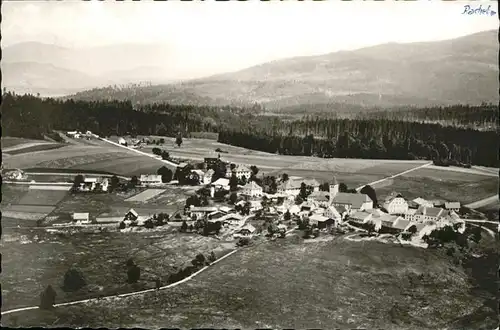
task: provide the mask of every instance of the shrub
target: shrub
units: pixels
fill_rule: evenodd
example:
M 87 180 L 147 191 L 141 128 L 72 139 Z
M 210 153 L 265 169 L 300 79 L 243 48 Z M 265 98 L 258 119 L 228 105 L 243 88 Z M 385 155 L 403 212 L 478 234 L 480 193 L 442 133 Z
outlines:
M 55 304 L 55 299 L 57 295 L 55 291 L 52 287 L 51 285 L 48 285 L 46 289 L 41 293 L 40 298 L 40 309 L 52 309 L 54 304 Z
M 237 245 L 237 246 L 242 247 L 242 246 L 246 246 L 250 245 L 250 241 L 251 242 L 249 238 L 247 237 L 241 237 L 238 242 Z
M 75 269 L 69 269 L 65 274 L 64 276 L 63 289 L 65 292 L 72 292 L 77 291 L 86 286 L 86 282 L 81 272 Z
M 130 266 L 127 272 L 127 283 L 132 284 L 136 283 L 139 281 L 140 277 L 140 267 L 136 266 L 138 265 L 133 265 L 131 266 Z
M 126 224 L 124 222 L 125 221 L 120 222 L 118 229 L 119 228 L 120 229 L 125 229 L 126 228 Z

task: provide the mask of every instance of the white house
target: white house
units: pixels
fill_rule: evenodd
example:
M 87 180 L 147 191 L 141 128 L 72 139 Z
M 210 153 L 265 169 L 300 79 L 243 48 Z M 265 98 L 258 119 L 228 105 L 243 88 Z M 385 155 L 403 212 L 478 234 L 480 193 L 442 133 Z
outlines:
M 331 218 L 324 216 L 316 214 L 315 214 L 309 217 L 309 224 L 318 226 L 318 228 L 325 228 L 329 226 L 333 226 L 335 224 L 335 220 Z
M 260 201 L 250 201 L 250 211 L 255 212 L 259 210 L 263 209 L 262 204 Z
M 263 194 L 263 188 L 261 187 L 253 181 L 252 181 L 243 186 L 242 189 L 242 194 L 247 196 L 254 197 L 261 197 Z
M 301 211 L 299 206 L 297 205 L 292 205 L 288 210 L 288 211 L 291 215 L 295 215 L 299 214 L 300 210 Z
M 236 166 L 232 171 L 229 166 L 226 171 L 226 177 L 229 178 L 234 174 L 235 174 L 238 179 L 240 179 L 244 176 L 247 180 L 249 179 L 252 173 L 252 171 L 247 167 L 243 165 L 236 165 Z
M 192 205 L 191 205 L 189 210 L 188 212 L 191 218 L 197 217 L 195 218 L 199 219 L 203 219 L 205 216 L 206 215 L 210 214 L 210 213 L 218 211 L 217 207 L 196 207 Z
M 408 204 L 406 200 L 399 194 L 394 192 L 386 198 L 383 204 L 383 206 L 387 211 L 390 214 L 405 214 L 408 210 Z
M 227 190 L 229 190 L 229 179 L 224 178 L 220 178 L 213 182 L 212 181 L 212 185 L 215 187 L 220 188 Z
M 127 143 L 125 139 L 123 138 L 119 138 L 118 143 L 121 145 L 126 145 Z
M 439 218 L 444 217 L 450 213 L 441 208 L 431 207 L 426 207 L 422 206 L 420 207 L 419 207 L 414 216 L 415 220 L 420 222 L 429 221 L 437 221 Z
M 215 173 L 215 171 L 213 169 L 209 169 L 208 171 L 204 173 L 203 178 L 203 184 L 210 184 L 212 181 L 213 176 Z
M 129 223 L 132 222 L 137 221 L 139 217 L 138 213 L 133 209 L 131 208 L 125 215 L 123 220 L 126 222 L 128 221 Z
M 256 230 L 256 229 L 253 225 L 249 224 L 245 224 L 237 233 L 237 235 L 241 237 L 241 236 L 246 237 L 251 237 Z
M 331 218 L 337 221 L 343 219 L 343 216 L 332 204 L 325 209 L 324 213 L 324 216 Z
M 72 216 L 73 221 L 77 223 L 78 224 L 89 224 L 91 223 L 89 219 L 89 213 L 73 213 Z
M 331 202 L 331 206 L 332 204 L 336 207 L 344 206 L 348 214 L 358 211 L 369 210 L 373 208 L 373 202 L 366 194 L 356 193 L 348 193 L 338 192 Z
M 459 211 L 461 206 L 460 202 L 446 202 L 445 205 L 445 209 L 451 211 L 457 212 Z
M 162 176 L 160 175 L 141 175 L 139 181 L 144 185 L 157 185 L 162 184 Z

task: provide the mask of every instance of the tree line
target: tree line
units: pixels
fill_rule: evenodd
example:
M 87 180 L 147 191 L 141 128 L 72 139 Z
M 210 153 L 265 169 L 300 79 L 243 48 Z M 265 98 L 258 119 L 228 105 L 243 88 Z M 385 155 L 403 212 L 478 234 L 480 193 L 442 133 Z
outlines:
M 226 130 L 219 132 L 219 142 L 261 151 L 289 155 L 314 156 L 328 158 L 364 158 L 413 160 L 417 159 L 440 160 L 455 160 L 461 163 L 488 166 L 498 166 L 497 154 L 498 150 L 498 134 L 493 131 L 479 131 L 471 129 L 464 129 L 436 124 L 384 119 L 328 119 L 311 118 L 287 122 L 281 122 L 277 125 L 272 125 L 266 129 L 262 128 L 231 130 Z

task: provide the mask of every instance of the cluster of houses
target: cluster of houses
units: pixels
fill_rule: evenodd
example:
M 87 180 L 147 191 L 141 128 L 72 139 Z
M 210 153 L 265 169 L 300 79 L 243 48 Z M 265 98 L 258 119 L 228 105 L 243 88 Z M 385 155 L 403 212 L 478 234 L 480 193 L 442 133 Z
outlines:
M 78 139 L 84 138 L 88 140 L 90 140 L 93 136 L 92 132 L 91 131 L 87 131 L 84 133 L 83 133 L 79 131 L 69 131 L 65 133 L 68 137 Z
M 77 187 L 76 188 L 77 191 L 82 192 L 107 192 L 109 188 L 109 179 L 107 178 L 95 177 L 87 177 L 89 178 L 84 178 L 83 182 Z

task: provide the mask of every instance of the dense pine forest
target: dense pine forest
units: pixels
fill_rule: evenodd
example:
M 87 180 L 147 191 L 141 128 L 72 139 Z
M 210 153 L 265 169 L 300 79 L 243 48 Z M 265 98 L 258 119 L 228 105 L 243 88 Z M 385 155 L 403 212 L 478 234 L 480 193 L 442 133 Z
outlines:
M 2 116 L 3 135 L 33 138 L 41 138 L 54 130 L 90 130 L 102 136 L 132 134 L 174 136 L 180 132 L 186 136 L 191 132 L 219 132 L 219 141 L 225 143 L 257 150 L 290 155 L 311 155 L 322 157 L 453 160 L 460 163 L 490 166 L 498 166 L 498 136 L 496 131 L 483 131 L 423 122 L 427 119 L 446 118 L 451 121 L 462 124 L 479 123 L 483 121 L 496 123 L 498 116 L 495 106 L 487 105 L 475 107 L 461 106 L 442 108 L 406 110 L 400 113 L 402 118 L 390 117 L 386 114 L 367 114 L 373 118 L 362 117 L 354 119 L 308 117 L 298 120 L 292 120 L 281 117 L 255 115 L 251 109 L 231 107 L 208 107 L 185 105 L 156 104 L 135 106 L 129 101 L 84 101 L 44 99 L 30 95 L 17 95 L 10 93 L 3 93 Z

